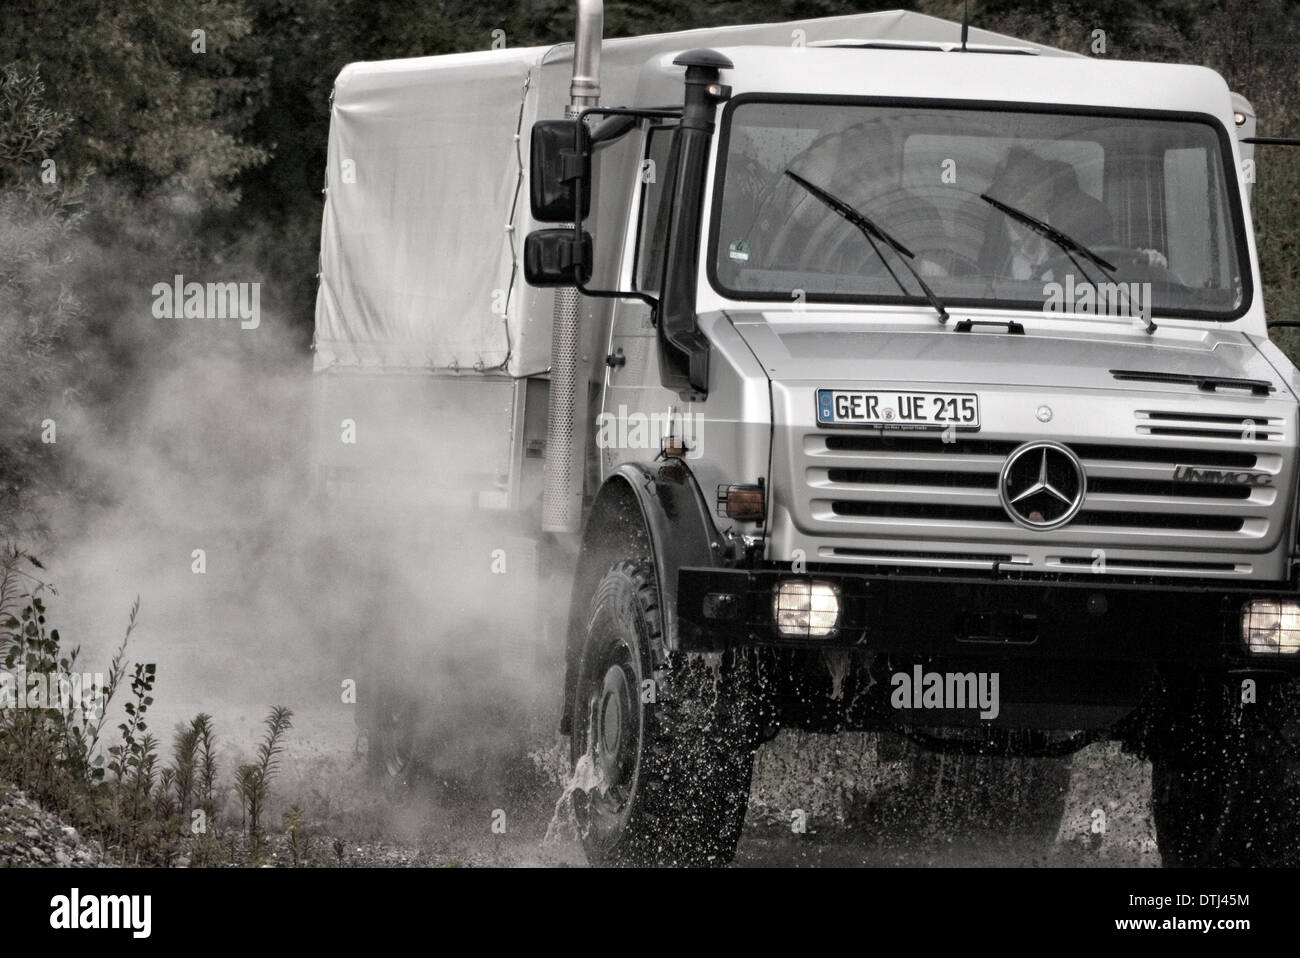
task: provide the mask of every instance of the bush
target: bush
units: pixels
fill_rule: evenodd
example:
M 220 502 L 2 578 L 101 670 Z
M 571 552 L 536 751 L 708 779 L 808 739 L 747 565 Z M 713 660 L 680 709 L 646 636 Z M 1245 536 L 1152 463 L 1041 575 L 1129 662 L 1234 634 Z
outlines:
M 133 605 L 124 635 L 105 679 L 85 684 L 78 670 L 79 648 L 64 651 L 58 631 L 48 627 L 45 596 L 53 591 L 38 575 L 43 567 L 32 557 L 10 546 L 0 556 L 0 727 L 0 776 L 14 781 L 38 802 L 72 822 L 124 865 L 172 865 L 184 854 L 195 864 L 247 864 L 265 861 L 262 818 L 293 714 L 287 707 L 272 708 L 254 762 L 237 769 L 237 790 L 243 806 L 246 835 L 224 834 L 218 823 L 216 736 L 211 716 L 203 712 L 173 732 L 171 763 L 164 765 L 148 721 L 157 671 L 153 663 L 128 664 L 125 653 L 139 613 L 139 600 Z M 285 820 L 295 864 L 308 855 L 310 832 L 295 804 Z M 108 710 L 120 690 L 126 693 L 116 742 L 106 748 L 101 744 Z

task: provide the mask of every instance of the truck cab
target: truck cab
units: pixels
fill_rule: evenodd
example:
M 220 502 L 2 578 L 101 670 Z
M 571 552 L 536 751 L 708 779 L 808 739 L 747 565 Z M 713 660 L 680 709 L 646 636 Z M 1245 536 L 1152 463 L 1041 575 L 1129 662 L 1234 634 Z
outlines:
M 1268 339 L 1239 133 L 1243 115 L 1220 76 L 1201 67 L 1046 57 L 1029 50 L 827 41 L 803 47 L 727 46 L 652 57 L 642 72 L 637 103 L 668 103 L 676 70 L 687 69 L 682 118 L 641 117 L 623 147 L 601 142 L 590 154 L 595 191 L 592 269 L 617 296 L 610 309 L 593 460 L 601 486 L 574 597 L 575 617 L 621 550 L 647 555 L 641 570 L 612 567 L 627 592 L 656 587 L 663 655 L 723 655 L 732 667 L 731 723 L 756 694 L 769 724 L 877 730 L 938 753 L 1058 762 L 1056 776 L 1039 774 L 1027 800 L 1051 806 L 1064 800 L 1059 757 L 1097 739 L 1118 738 L 1156 761 L 1155 815 L 1168 861 L 1226 860 L 1242 849 L 1208 848 L 1184 824 L 1224 801 L 1202 787 L 1219 747 L 1190 748 L 1186 727 L 1210 725 L 1223 737 L 1258 695 L 1286 697 L 1300 640 L 1293 570 L 1296 548 L 1296 369 Z M 599 687 L 585 660 L 593 634 L 574 618 L 569 700 L 575 751 L 613 780 L 627 775 L 622 730 L 646 722 L 635 706 L 613 707 L 609 665 Z M 675 503 L 644 543 L 613 545 L 600 515 L 615 486 Z M 706 129 L 707 149 L 673 143 L 691 123 Z M 917 775 L 939 775 L 933 759 L 912 757 Z M 651 653 L 637 681 L 666 672 Z

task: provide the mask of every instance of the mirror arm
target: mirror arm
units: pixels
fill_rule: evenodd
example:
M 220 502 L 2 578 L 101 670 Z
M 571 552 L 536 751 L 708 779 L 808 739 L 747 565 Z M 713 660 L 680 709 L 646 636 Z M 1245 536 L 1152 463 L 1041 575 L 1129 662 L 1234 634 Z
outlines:
M 575 196 L 582 196 L 586 179 L 590 169 L 590 155 L 583 155 L 583 132 L 588 115 L 604 115 L 612 117 L 627 117 L 633 119 L 681 118 L 681 111 L 594 107 L 581 111 L 575 124 L 575 137 L 574 154 L 564 154 L 564 178 L 573 180 Z M 602 290 L 589 288 L 579 280 L 574 286 L 581 294 L 595 298 L 635 298 L 647 304 L 652 312 L 652 322 L 657 322 L 659 299 L 644 292 L 633 290 Z M 590 267 L 594 264 L 584 263 L 583 218 L 581 208 L 573 224 L 575 263 L 581 267 Z M 591 144 L 598 145 L 601 141 L 590 139 Z M 623 129 L 619 135 L 628 131 Z
M 649 306 L 654 314 L 652 319 L 657 316 L 659 301 L 656 297 L 640 291 L 632 290 L 605 290 L 589 289 L 583 283 L 579 283 L 575 286 L 582 294 L 596 298 L 634 298 L 640 300 Z
M 650 109 L 599 107 L 592 107 L 582 111 L 578 119 L 584 121 L 590 115 L 599 115 L 613 117 L 628 117 L 634 119 L 681 119 L 683 114 L 680 109 Z M 595 138 L 604 125 L 604 123 L 592 132 L 592 142 L 599 142 Z M 620 136 L 628 130 L 619 130 Z

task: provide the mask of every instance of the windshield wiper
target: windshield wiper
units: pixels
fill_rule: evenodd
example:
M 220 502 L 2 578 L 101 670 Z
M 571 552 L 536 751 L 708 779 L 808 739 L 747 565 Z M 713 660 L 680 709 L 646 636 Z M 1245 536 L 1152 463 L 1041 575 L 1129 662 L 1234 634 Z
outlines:
M 1012 218 L 1027 226 L 1061 248 L 1070 260 L 1089 283 L 1093 282 L 1087 272 L 1075 257 L 1077 252 L 1101 268 L 1112 282 L 1116 281 L 1115 266 L 1072 237 L 1052 225 L 1025 212 L 981 192 L 980 199 Z M 1153 333 L 1158 326 L 1148 318 L 1146 329 L 1148 334 Z
M 906 286 L 892 269 L 877 245 L 877 239 L 892 248 L 899 256 L 900 261 L 910 272 L 930 304 L 937 311 L 940 323 L 946 323 L 949 315 L 941 302 L 910 262 L 916 255 L 862 213 L 834 196 L 787 169 L 784 173 L 808 192 L 861 231 L 884 266 L 904 294 L 910 294 Z
M 1078 252 L 1106 271 L 1109 277 L 1113 280 L 1116 267 L 1067 234 L 1046 222 L 983 193 L 979 197 L 1000 211 L 1034 230 L 1060 247 L 1091 283 L 1091 280 L 1073 255 Z

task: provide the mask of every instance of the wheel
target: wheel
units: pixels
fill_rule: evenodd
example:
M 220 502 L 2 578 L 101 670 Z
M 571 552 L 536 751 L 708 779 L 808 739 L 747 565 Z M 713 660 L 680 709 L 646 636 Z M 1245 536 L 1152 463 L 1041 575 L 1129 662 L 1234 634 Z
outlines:
M 916 250 L 916 257 L 923 264 L 917 267 L 928 280 L 934 276 L 957 278 L 968 278 L 979 277 L 983 275 L 981 268 L 977 262 L 954 250 L 945 248 L 931 248 Z M 927 274 L 924 267 L 927 262 L 939 271 Z
M 1240 729 L 1234 729 L 1226 690 L 1207 686 L 1169 694 L 1171 701 L 1176 695 L 1180 701 L 1167 707 L 1163 740 L 1152 757 L 1152 781 L 1151 810 L 1162 861 L 1166 867 L 1198 867 L 1231 864 L 1236 800 L 1244 781 L 1243 751 L 1238 740 Z
M 1209 763 L 1199 766 L 1187 767 L 1165 761 L 1155 761 L 1152 770 L 1152 814 L 1162 861 L 1166 867 L 1202 867 L 1229 864 L 1224 854 L 1231 843 L 1224 840 L 1232 818 L 1232 791 L 1233 773 L 1220 763 Z
M 586 854 L 592 864 L 722 866 L 731 860 L 743 826 L 759 732 L 751 674 L 747 661 L 719 662 L 714 668 L 701 659 L 665 653 L 654 574 L 647 561 L 622 561 L 611 568 L 595 590 L 573 700 L 571 754 L 574 781 L 582 784 L 574 794 L 574 809 Z
M 1236 686 L 1209 683 L 1181 697 L 1183 701 L 1165 713 L 1167 727 L 1160 746 L 1154 751 L 1151 804 L 1158 845 L 1165 867 L 1294 866 L 1297 862 L 1297 814 L 1300 810 L 1292 770 L 1295 745 L 1296 685 L 1292 682 L 1260 689 L 1259 702 L 1242 705 Z
M 1140 250 L 1119 246 L 1096 246 L 1088 248 L 1095 254 L 1116 267 L 1116 282 L 1150 281 L 1168 286 L 1183 286 L 1167 267 L 1151 263 L 1146 253 Z M 1042 277 L 1050 270 L 1058 282 L 1063 281 L 1065 276 L 1073 274 L 1077 285 L 1088 280 L 1098 283 L 1111 283 L 1112 279 L 1107 272 L 1082 253 L 1073 252 L 1073 259 L 1063 250 L 1052 245 L 1052 251 L 1046 260 L 1034 267 L 1036 276 Z
M 388 792 L 395 793 L 407 789 L 415 780 L 419 765 L 421 712 L 418 697 L 395 676 L 390 676 L 388 680 L 376 682 L 372 690 L 374 698 L 371 719 L 369 724 L 367 760 L 371 781 Z
M 1020 836 L 1045 845 L 1055 841 L 1064 812 L 1070 777 L 1070 761 L 1063 758 L 1023 758 L 1014 756 L 947 754 L 918 751 L 911 762 L 912 797 L 916 813 L 931 830 L 947 833 L 995 832 Z

